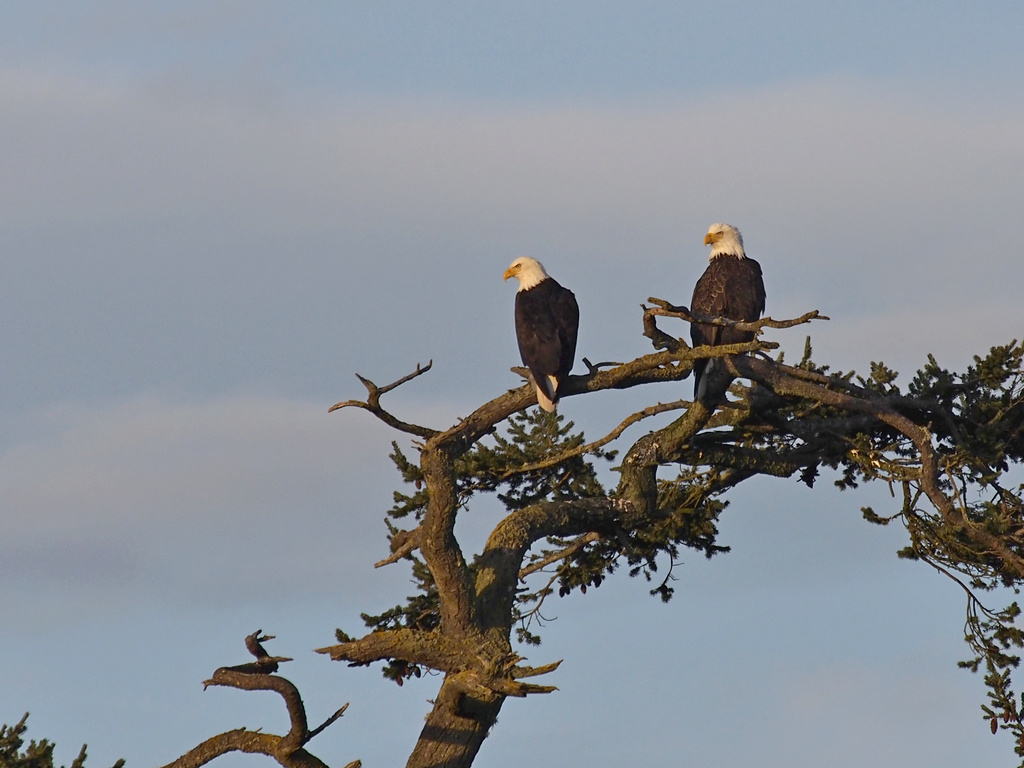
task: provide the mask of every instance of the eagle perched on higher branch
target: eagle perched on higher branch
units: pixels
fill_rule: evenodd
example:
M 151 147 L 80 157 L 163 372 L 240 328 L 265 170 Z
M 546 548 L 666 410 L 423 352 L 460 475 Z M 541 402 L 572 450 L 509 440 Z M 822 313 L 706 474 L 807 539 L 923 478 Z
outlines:
M 695 286 L 690 309 L 692 313 L 712 317 L 718 317 L 747 322 L 758 321 L 765 308 L 765 291 L 760 264 L 745 255 L 741 233 L 736 227 L 723 223 L 714 223 L 708 230 L 703 242 L 711 247 L 709 265 Z M 755 333 L 725 326 L 691 323 L 691 346 L 713 346 L 753 341 Z M 701 399 L 706 395 L 707 377 L 715 363 L 714 357 L 694 360 L 695 399 Z

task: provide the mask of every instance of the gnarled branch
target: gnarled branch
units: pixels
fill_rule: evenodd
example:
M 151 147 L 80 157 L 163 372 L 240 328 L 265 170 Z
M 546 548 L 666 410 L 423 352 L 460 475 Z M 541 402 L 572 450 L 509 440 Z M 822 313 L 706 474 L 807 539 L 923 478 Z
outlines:
M 464 666 L 467 652 L 471 650 L 472 646 L 456 642 L 439 632 L 408 629 L 400 629 L 372 633 L 360 639 L 316 649 L 317 653 L 329 655 L 332 660 L 349 662 L 354 665 L 362 665 L 389 659 L 396 659 L 442 671 L 454 671 Z
M 399 386 L 429 371 L 432 366 L 432 359 L 427 365 L 421 367 L 418 363 L 415 371 L 387 385 L 380 387 L 370 380 L 357 373 L 356 376 L 368 391 L 368 397 L 366 401 L 352 400 L 343 401 L 335 404 L 328 409 L 328 413 L 347 407 L 355 407 L 370 411 L 381 421 L 397 430 L 423 438 L 428 438 L 437 434 L 437 430 L 405 422 L 392 415 L 380 406 L 380 397 Z
M 257 658 L 254 663 L 218 668 L 204 686 L 223 686 L 246 690 L 268 690 L 276 692 L 285 700 L 291 727 L 286 735 L 280 736 L 242 729 L 237 729 L 212 736 L 164 768 L 198 768 L 219 756 L 234 751 L 261 754 L 271 757 L 286 768 L 329 768 L 321 760 L 303 748 L 309 741 L 342 716 L 349 704 L 344 705 L 315 730 L 309 731 L 305 707 L 296 686 L 288 680 L 274 675 L 279 663 L 292 660 L 284 657 L 271 657 L 261 645 L 273 637 L 262 635 L 260 629 L 246 637 L 246 648 Z M 358 768 L 362 763 L 358 760 L 348 764 L 347 768 Z
M 683 339 L 673 337 L 658 328 L 655 318 L 659 316 L 677 318 L 692 323 L 724 326 L 757 333 L 764 327 L 779 328 L 787 328 L 806 323 L 816 319 L 830 319 L 815 310 L 794 319 L 776 321 L 769 317 L 750 322 L 739 321 L 721 317 L 713 317 L 691 313 L 685 306 L 678 306 L 650 296 L 647 301 L 658 306 L 650 307 L 640 304 L 643 311 L 643 335 L 651 340 L 654 347 L 680 355 L 695 352 Z M 725 346 L 715 347 L 716 352 L 706 353 L 702 352 L 689 355 L 690 359 L 702 357 L 719 357 L 726 354 L 775 348 L 777 344 L 766 342 L 751 342 L 757 345 L 751 349 L 737 350 L 726 350 Z
M 415 550 L 420 547 L 420 540 L 422 529 L 418 526 L 411 531 L 400 530 L 395 532 L 390 543 L 391 555 L 373 564 L 376 569 L 397 562 Z
M 1006 568 L 1016 574 L 1018 579 L 1024 577 L 1024 559 L 1003 544 L 999 537 L 972 523 L 967 516 L 941 488 L 939 467 L 930 430 L 895 410 L 883 394 L 874 399 L 860 399 L 844 392 L 839 392 L 788 375 L 786 366 L 749 357 L 727 359 L 727 365 L 733 374 L 762 382 L 778 393 L 807 398 L 851 412 L 869 415 L 890 426 L 912 442 L 918 454 L 920 465 L 918 481 L 926 496 L 945 521 L 1000 559 Z
M 769 317 L 764 317 L 754 321 L 741 321 L 719 316 L 710 316 L 690 312 L 686 307 L 673 305 L 666 301 L 650 296 L 647 301 L 657 306 L 648 308 L 641 305 L 644 309 L 645 315 L 671 317 L 678 318 L 690 323 L 728 327 L 743 331 L 749 331 L 757 333 L 763 328 L 784 329 L 807 323 L 817 319 L 824 320 L 831 319 L 816 310 L 811 311 L 797 318 L 782 320 L 775 320 Z

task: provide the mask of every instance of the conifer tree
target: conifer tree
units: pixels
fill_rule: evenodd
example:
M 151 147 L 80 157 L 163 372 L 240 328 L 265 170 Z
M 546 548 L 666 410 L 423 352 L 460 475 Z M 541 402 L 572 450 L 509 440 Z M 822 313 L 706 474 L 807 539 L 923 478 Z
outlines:
M 507 698 L 547 694 L 553 687 L 531 681 L 557 668 L 559 661 L 528 667 L 517 649 L 538 643 L 544 601 L 597 587 L 620 569 L 649 581 L 651 595 L 671 600 L 671 568 L 685 548 L 711 557 L 727 551 L 716 539 L 729 490 L 758 475 L 788 478 L 812 488 L 828 469 L 841 489 L 881 481 L 896 492 L 894 509 L 862 511 L 869 524 L 905 526 L 911 543 L 898 553 L 956 581 L 967 594 L 968 618 L 964 633 L 971 655 L 961 665 L 985 673 L 989 699 L 981 710 L 990 728 L 1011 734 L 1017 754 L 1024 758 L 1024 703 L 1012 678 L 1024 641 L 1016 602 L 988 607 L 984 594 L 1003 595 L 1024 585 L 1024 511 L 1019 471 L 1024 459 L 1024 346 L 1016 341 L 992 348 L 961 373 L 946 370 L 931 356 L 903 389 L 896 372 L 877 362 L 866 376 L 833 372 L 813 361 L 809 340 L 797 365 L 769 355 L 779 345 L 762 340 L 695 350 L 657 327 L 658 317 L 734 326 L 747 331 L 792 327 L 821 317 L 816 311 L 792 320 L 745 323 L 692 315 L 685 309 L 655 299 L 643 315 L 643 329 L 656 351 L 625 363 L 587 364 L 587 373 L 570 377 L 561 398 L 684 380 L 697 359 L 721 358 L 708 391 L 728 393 L 715 399 L 656 402 L 623 417 L 615 430 L 591 442 L 562 417 L 535 409 L 534 389 L 528 385 L 503 393 L 445 430 L 409 423 L 382 407 L 382 396 L 430 371 L 430 363 L 383 387 L 361 376 L 367 399 L 347 400 L 330 409 L 361 408 L 413 440 L 413 454 L 394 443 L 391 457 L 404 483 L 387 515 L 390 552 L 377 566 L 409 565 L 413 574 L 414 594 L 383 613 L 362 615 L 368 631 L 360 636 L 338 630 L 335 644 L 318 651 L 350 665 L 382 664 L 385 677 L 399 684 L 430 669 L 441 674 L 441 684 L 406 766 L 469 768 Z M 310 731 L 297 689 L 275 673 L 282 658 L 267 655 L 259 631 L 246 639 L 256 662 L 217 670 L 209 684 L 277 690 L 287 703 L 293 727 L 287 736 L 262 735 L 259 744 L 234 732 L 213 737 L 172 764 L 192 768 L 234 748 L 271 755 L 284 766 L 322 766 L 304 747 L 345 709 Z M 455 533 L 456 520 L 487 505 L 500 509 L 499 520 L 479 553 L 466 554 Z M 671 420 L 630 443 L 621 439 L 627 427 L 667 413 Z M 601 483 L 601 464 L 617 473 L 613 488 Z
M 25 747 L 24 736 L 27 730 L 27 712 L 15 726 L 0 725 L 0 768 L 54 768 L 53 751 L 55 745 L 45 739 L 38 741 L 33 740 Z M 69 768 L 84 768 L 86 757 L 86 745 L 83 745 Z M 112 768 L 123 768 L 124 760 L 118 760 Z

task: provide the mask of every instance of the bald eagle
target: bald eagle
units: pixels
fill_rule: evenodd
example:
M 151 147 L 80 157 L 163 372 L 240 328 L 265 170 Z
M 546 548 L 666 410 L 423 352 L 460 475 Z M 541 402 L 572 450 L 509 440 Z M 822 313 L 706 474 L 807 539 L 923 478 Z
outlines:
M 761 268 L 757 261 L 746 257 L 740 231 L 729 224 L 715 223 L 709 229 L 703 243 L 712 247 L 708 267 L 696 284 L 691 303 L 691 311 L 697 314 L 749 322 L 759 319 L 765 307 L 765 292 Z M 754 339 L 755 333 L 722 326 L 691 323 L 691 339 L 694 347 L 705 345 L 712 346 L 750 341 Z M 713 359 L 694 360 L 695 396 L 698 400 L 705 395 L 706 384 L 702 377 Z
M 520 281 L 515 301 L 515 327 L 522 362 L 529 369 L 540 406 L 548 412 L 554 412 L 562 386 L 573 366 L 578 333 L 579 311 L 574 294 L 548 275 L 541 263 L 531 257 L 521 257 L 513 261 L 504 274 L 505 281 L 514 276 Z

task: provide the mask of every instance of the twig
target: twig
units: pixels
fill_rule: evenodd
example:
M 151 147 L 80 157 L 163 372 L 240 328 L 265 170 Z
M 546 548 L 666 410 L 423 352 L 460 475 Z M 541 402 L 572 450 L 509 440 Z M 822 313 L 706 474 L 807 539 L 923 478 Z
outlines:
M 692 323 L 698 323 L 704 325 L 714 325 L 734 328 L 738 330 L 757 332 L 766 327 L 780 329 L 788 328 L 807 323 L 815 319 L 830 320 L 816 309 L 797 318 L 786 320 L 775 320 L 769 317 L 765 317 L 755 321 L 740 321 L 722 317 L 715 317 L 690 312 L 686 307 L 672 305 L 668 302 L 649 296 L 648 301 L 657 306 L 649 308 L 644 307 L 645 315 L 671 317 L 677 318 Z
M 386 558 L 375 563 L 373 568 L 378 568 L 395 563 L 419 547 L 419 534 L 421 529 L 418 527 L 412 531 L 399 531 L 392 537 L 391 544 L 392 554 Z
M 521 580 L 551 564 L 570 557 L 588 544 L 602 539 L 601 535 L 595 532 L 589 532 L 579 537 L 568 546 L 561 550 L 552 554 L 521 569 L 519 573 L 519 579 Z
M 511 670 L 513 678 L 517 679 L 542 675 L 555 671 L 561 664 L 563 660 L 558 661 L 537 667 L 519 666 L 515 667 Z
M 346 703 L 323 723 L 321 725 L 309 732 L 307 741 L 312 739 L 336 721 L 342 716 L 349 706 L 349 703 Z
M 418 363 L 415 371 L 389 384 L 379 387 L 370 380 L 357 373 L 356 376 L 368 391 L 367 401 L 349 400 L 337 403 L 328 409 L 328 413 L 347 407 L 356 407 L 369 411 L 386 424 L 400 431 L 427 439 L 439 433 L 436 430 L 402 421 L 385 410 L 380 405 L 380 397 L 384 394 L 409 381 L 429 371 L 432 366 L 432 359 L 427 365 L 422 367 Z
M 297 688 L 291 681 L 273 674 L 280 663 L 291 659 L 269 655 L 261 644 L 274 638 L 258 630 L 245 638 L 246 649 L 257 659 L 254 663 L 218 668 L 209 680 L 204 681 L 204 688 L 211 686 L 223 686 L 246 690 L 270 690 L 278 693 L 285 701 L 291 727 L 287 735 L 281 736 L 242 729 L 228 731 L 209 738 L 164 768 L 197 768 L 228 752 L 237 751 L 266 755 L 273 758 L 285 768 L 328 768 L 323 762 L 302 747 L 343 715 L 349 704 L 342 707 L 316 729 L 309 731 L 305 708 Z M 353 761 L 351 768 L 362 764 L 358 761 Z
M 413 379 L 429 371 L 432 366 L 432 359 L 424 366 L 417 365 L 416 370 L 409 374 L 392 383 L 376 389 L 377 397 L 384 394 Z M 372 384 L 357 374 L 361 381 L 370 388 Z
M 678 400 L 668 403 L 659 403 L 632 414 L 621 422 L 618 426 L 605 436 L 588 444 L 568 450 L 556 456 L 509 470 L 502 475 L 499 480 L 506 480 L 513 476 L 554 466 L 574 457 L 591 453 L 616 439 L 630 426 L 642 420 L 658 414 L 683 408 L 689 405 L 689 401 L 683 400 Z
M 596 363 L 592 363 L 588 358 L 584 357 L 582 361 L 587 368 L 589 373 L 593 374 L 598 372 L 603 368 L 611 368 L 623 365 L 623 362 L 608 361 L 604 361 Z

